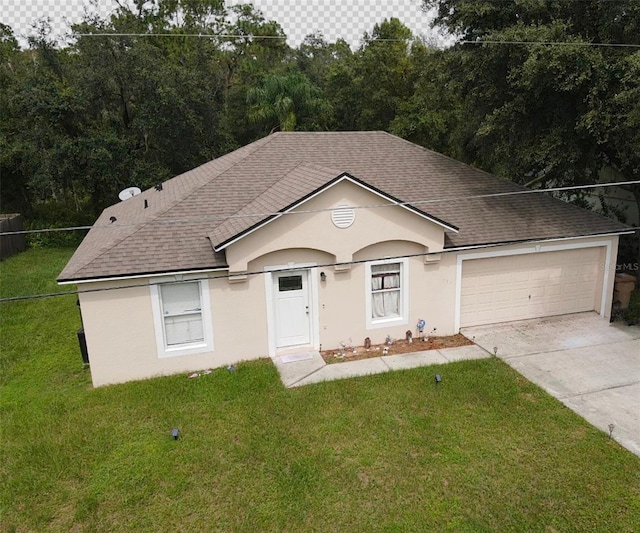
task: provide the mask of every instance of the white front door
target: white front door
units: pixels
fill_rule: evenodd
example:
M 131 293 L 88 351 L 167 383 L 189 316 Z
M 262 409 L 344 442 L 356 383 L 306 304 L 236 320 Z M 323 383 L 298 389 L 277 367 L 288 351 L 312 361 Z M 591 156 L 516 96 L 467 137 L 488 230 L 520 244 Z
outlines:
M 308 270 L 275 273 L 273 277 L 274 281 L 276 341 L 276 348 L 281 348 L 309 344 L 311 339 L 310 332 L 310 306 L 308 284 Z

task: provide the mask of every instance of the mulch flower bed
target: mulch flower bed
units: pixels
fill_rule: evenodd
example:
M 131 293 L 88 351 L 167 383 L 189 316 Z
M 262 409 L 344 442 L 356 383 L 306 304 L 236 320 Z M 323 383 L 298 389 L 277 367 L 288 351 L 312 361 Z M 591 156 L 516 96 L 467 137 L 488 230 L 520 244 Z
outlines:
M 386 355 L 393 355 L 423 351 L 428 350 L 473 345 L 473 342 L 460 333 L 452 336 L 431 336 L 427 337 L 423 340 L 417 338 L 410 342 L 404 339 L 391 341 L 391 344 L 374 344 L 367 348 L 363 346 L 347 346 L 329 350 L 323 350 L 320 352 L 324 360 L 328 364 L 359 360 Z

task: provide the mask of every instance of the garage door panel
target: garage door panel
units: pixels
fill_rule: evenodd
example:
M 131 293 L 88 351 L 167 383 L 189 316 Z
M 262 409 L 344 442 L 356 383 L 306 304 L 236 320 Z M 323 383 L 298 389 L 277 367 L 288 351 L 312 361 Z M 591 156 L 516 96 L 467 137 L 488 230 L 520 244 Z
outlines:
M 520 270 L 513 273 L 513 278 L 515 282 L 526 283 L 528 283 L 530 274 L 528 271 L 524 270 Z
M 549 278 L 549 274 L 546 268 L 537 268 L 531 272 L 531 281 L 536 282 L 540 282 L 545 281 Z
M 492 289 L 498 282 L 497 276 L 493 275 L 481 275 L 478 281 L 478 288 L 480 289 L 484 287 L 487 288 Z
M 566 298 L 574 298 L 579 297 L 578 292 L 581 289 L 582 285 L 574 282 L 570 282 L 563 285 L 563 296 Z
M 463 261 L 460 316 L 461 326 L 477 325 L 587 311 L 596 310 L 602 284 L 603 271 L 599 268 L 602 248 L 591 248 L 551 252 L 546 252 Z
M 501 304 L 506 304 L 508 308 L 510 305 L 512 298 L 512 292 L 509 290 L 503 290 L 495 293 L 494 300 L 498 305 Z
M 501 273 L 497 275 L 497 283 L 501 285 L 505 285 L 510 284 L 513 280 L 514 277 L 512 273 Z
M 563 307 L 563 303 L 561 301 L 558 301 L 554 302 L 550 302 L 546 310 L 548 315 L 555 315 L 564 314 L 565 312 Z
M 547 296 L 552 299 L 555 298 L 561 298 L 562 296 L 562 286 L 561 284 L 556 282 L 557 283 L 549 284 L 547 287 Z
M 524 301 L 528 300 L 529 293 L 529 289 L 530 288 L 526 287 L 524 288 L 520 288 L 513 290 L 512 294 L 513 294 L 514 301 Z

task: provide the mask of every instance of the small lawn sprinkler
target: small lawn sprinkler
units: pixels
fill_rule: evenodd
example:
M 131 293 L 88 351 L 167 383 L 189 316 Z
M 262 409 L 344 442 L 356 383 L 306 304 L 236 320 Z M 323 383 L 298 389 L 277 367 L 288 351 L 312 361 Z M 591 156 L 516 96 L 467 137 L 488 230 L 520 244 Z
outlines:
M 494 346 L 493 350 L 494 356 L 497 356 L 498 347 L 496 346 Z
M 435 381 L 436 385 L 440 384 L 442 380 L 442 379 L 440 374 L 436 374 L 435 377 Z
M 234 372 L 236 369 L 237 368 L 233 365 L 229 365 L 226 367 L 227 371 L 232 372 Z
M 616 426 L 612 423 L 611 422 L 608 426 L 609 432 L 609 437 L 612 438 L 612 434 L 615 427 Z
M 172 431 L 172 436 L 174 440 L 178 440 L 179 436 L 179 428 L 173 428 Z

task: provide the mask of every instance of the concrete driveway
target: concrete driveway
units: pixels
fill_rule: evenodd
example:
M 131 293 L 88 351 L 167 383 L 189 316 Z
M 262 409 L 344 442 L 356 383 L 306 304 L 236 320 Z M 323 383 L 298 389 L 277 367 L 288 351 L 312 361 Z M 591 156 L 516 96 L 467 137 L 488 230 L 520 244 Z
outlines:
M 461 329 L 463 334 L 491 353 L 496 349 L 499 356 L 521 374 L 547 391 L 596 427 L 609 434 L 609 425 L 613 424 L 612 438 L 640 457 L 640 327 L 608 322 L 595 313 L 578 314 Z

